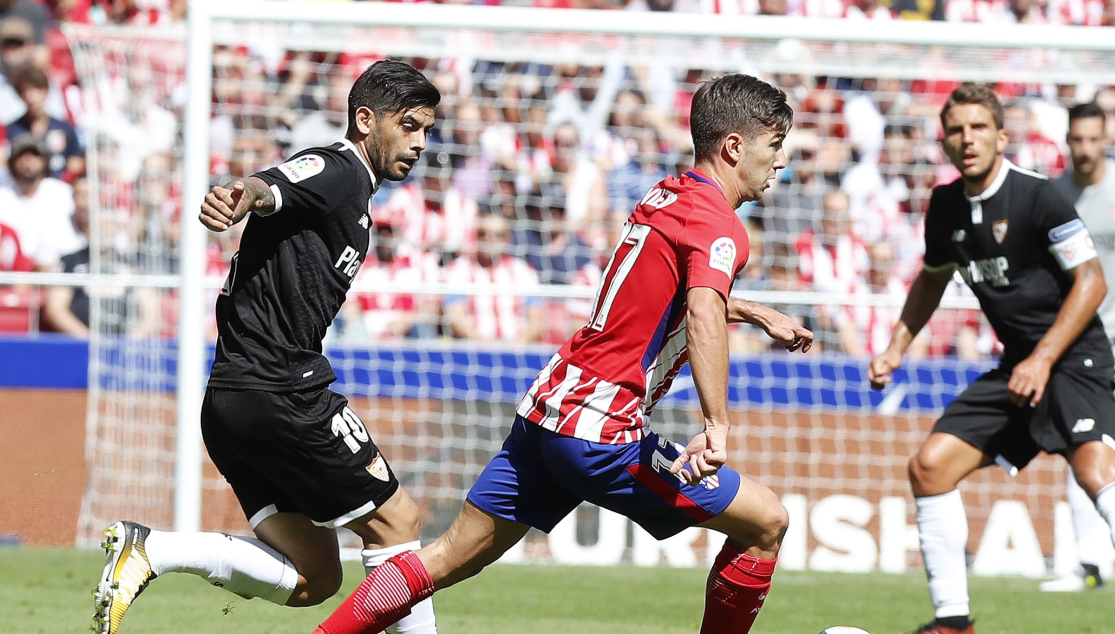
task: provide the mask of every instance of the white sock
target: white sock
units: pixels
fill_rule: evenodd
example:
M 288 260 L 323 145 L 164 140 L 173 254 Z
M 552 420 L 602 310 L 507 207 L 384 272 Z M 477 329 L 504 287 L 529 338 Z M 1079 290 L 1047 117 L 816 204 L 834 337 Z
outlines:
M 1106 486 L 1096 495 L 1095 505 L 1100 514 L 1106 521 L 1111 532 L 1112 543 L 1115 544 L 1115 483 Z
M 432 598 L 428 598 L 413 606 L 409 615 L 399 620 L 395 625 L 388 627 L 386 631 L 390 634 L 437 634 Z M 390 546 L 380 549 L 365 549 L 361 551 L 362 560 L 367 574 L 371 574 L 374 569 L 385 562 L 391 557 L 407 551 L 417 551 L 421 546 L 420 540 L 408 543 Z
M 920 543 L 929 581 L 928 586 L 936 617 L 966 616 L 970 614 L 965 552 L 969 531 L 963 500 L 958 489 L 944 494 L 915 498 Z
M 188 573 L 207 579 L 210 583 L 248 599 L 258 597 L 280 605 L 285 605 L 296 586 L 299 576 L 297 571 L 286 557 L 258 539 L 214 533 L 166 532 L 152 530 L 145 543 L 145 549 L 154 573 L 158 575 L 170 572 Z
M 1104 552 L 1106 547 L 1105 542 L 1112 539 L 1112 531 L 1098 511 L 1097 506 L 1078 483 L 1070 467 L 1067 478 L 1066 489 L 1066 496 L 1072 515 L 1072 519 L 1076 537 L 1079 559 L 1082 564 L 1089 564 L 1098 566 L 1097 553 Z

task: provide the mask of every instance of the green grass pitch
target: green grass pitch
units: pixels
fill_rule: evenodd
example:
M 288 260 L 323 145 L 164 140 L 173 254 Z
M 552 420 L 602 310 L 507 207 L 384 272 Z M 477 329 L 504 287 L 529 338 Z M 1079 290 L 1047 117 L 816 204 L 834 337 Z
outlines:
M 695 634 L 699 628 L 706 570 L 626 567 L 608 568 L 496 565 L 474 578 L 435 596 L 440 634 Z M 815 634 L 830 625 L 855 625 L 875 634 L 893 634 L 911 629 L 931 615 L 924 578 L 920 573 L 848 575 L 780 571 L 776 573 L 775 586 L 753 630 L 754 634 Z M 315 608 L 284 608 L 257 600 L 247 601 L 186 575 L 170 575 L 154 581 L 128 614 L 119 634 L 308 634 L 340 602 L 342 594 Z M 0 549 L 0 630 L 5 634 L 81 634 L 87 631 L 91 609 L 91 591 L 104 559 L 98 551 Z M 1107 634 L 1115 632 L 1115 591 L 1109 589 L 1083 594 L 1053 595 L 1039 593 L 1036 580 L 973 578 L 971 592 L 978 634 Z M 343 593 L 347 594 L 363 576 L 358 562 L 348 562 Z

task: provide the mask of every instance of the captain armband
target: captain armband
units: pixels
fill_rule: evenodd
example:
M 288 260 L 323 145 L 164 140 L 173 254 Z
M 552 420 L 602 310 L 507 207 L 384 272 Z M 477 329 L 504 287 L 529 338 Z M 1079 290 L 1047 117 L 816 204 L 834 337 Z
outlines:
M 1068 271 L 1099 256 L 1088 231 L 1082 220 L 1075 219 L 1048 231 L 1048 236 L 1051 243 L 1049 249 L 1063 270 Z

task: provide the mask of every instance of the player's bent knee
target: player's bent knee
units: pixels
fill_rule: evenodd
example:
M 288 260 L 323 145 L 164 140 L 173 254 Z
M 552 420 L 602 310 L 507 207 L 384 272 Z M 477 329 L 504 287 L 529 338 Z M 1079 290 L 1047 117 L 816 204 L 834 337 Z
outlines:
M 945 473 L 942 465 L 924 452 L 919 452 L 910 459 L 908 465 L 908 476 L 915 495 L 932 495 L 946 492 L 955 488 L 955 483 L 950 483 L 946 481 Z
M 417 503 L 401 487 L 395 497 L 395 503 L 391 509 L 391 523 L 399 533 L 413 535 L 416 540 L 420 530 L 420 515 Z
M 760 532 L 758 541 L 756 545 L 763 550 L 772 551 L 777 551 L 788 529 L 789 523 L 789 515 L 787 509 L 776 499 L 772 504 L 768 504 L 759 527 Z
M 292 607 L 308 607 L 318 605 L 337 594 L 342 584 L 343 578 L 342 570 L 339 565 L 334 568 L 323 569 L 308 575 L 300 575 L 299 582 L 286 605 Z
M 1082 489 L 1094 500 L 1100 491 L 1114 483 L 1115 479 L 1107 470 L 1098 467 L 1096 468 L 1076 469 L 1075 476 Z
M 745 550 L 754 547 L 762 551 L 769 557 L 775 556 L 789 525 L 789 513 L 774 493 L 762 486 L 758 491 L 752 491 L 745 495 L 747 501 L 741 504 L 735 503 L 723 514 L 705 526 L 723 532 Z

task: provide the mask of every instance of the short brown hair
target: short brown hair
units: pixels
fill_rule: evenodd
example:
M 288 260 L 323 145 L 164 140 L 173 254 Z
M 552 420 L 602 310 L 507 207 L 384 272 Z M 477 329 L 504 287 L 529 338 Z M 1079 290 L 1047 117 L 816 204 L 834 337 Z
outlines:
M 750 141 L 769 129 L 785 135 L 792 125 L 793 111 L 786 100 L 786 94 L 781 90 L 752 76 L 741 74 L 730 74 L 702 83 L 694 95 L 692 103 L 690 123 L 696 160 L 708 159 L 716 155 L 720 143 L 731 133 L 738 133 Z
M 10 71 L 9 82 L 14 89 L 19 92 L 23 86 L 28 86 L 41 89 L 49 89 L 49 83 L 47 75 L 43 69 L 32 63 L 27 63 L 18 66 Z
M 953 91 L 942 108 L 940 115 L 942 127 L 946 126 L 945 119 L 948 112 L 953 106 L 974 104 L 983 106 L 991 112 L 997 129 L 1001 130 L 1004 126 L 1004 110 L 1002 104 L 991 87 L 984 84 L 964 84 Z

